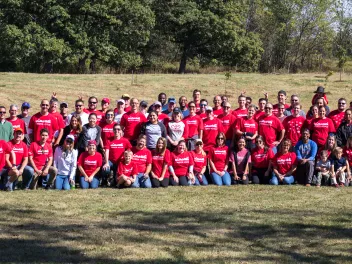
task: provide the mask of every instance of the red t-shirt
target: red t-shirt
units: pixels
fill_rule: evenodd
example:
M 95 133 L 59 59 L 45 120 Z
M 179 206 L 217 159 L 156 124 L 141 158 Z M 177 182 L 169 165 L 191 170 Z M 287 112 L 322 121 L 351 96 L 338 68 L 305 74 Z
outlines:
M 200 110 L 200 102 L 198 103 L 195 102 L 196 110 L 196 112 L 199 112 Z
M 42 115 L 40 112 L 31 117 L 28 127 L 33 130 L 33 135 L 34 141 L 40 141 L 40 130 L 44 128 L 48 129 L 49 133 L 49 136 L 47 142 L 50 143 L 52 142 L 53 136 L 55 132 L 55 131 L 59 130 L 59 126 L 58 125 L 57 120 L 54 116 L 50 114 L 46 115 Z
M 258 122 L 260 117 L 265 115 L 265 111 L 261 111 L 260 110 L 256 111 L 256 112 L 253 117 L 253 119 L 257 122 Z
M 276 104 L 274 105 L 273 106 L 272 115 L 273 115 L 277 116 L 279 111 L 278 109 L 279 105 L 280 104 Z M 284 105 L 285 109 L 289 108 L 291 106 L 288 104 L 286 104 Z
M 142 125 L 144 122 L 148 122 L 144 114 L 139 112 L 136 113 L 128 112 L 122 116 L 120 124 L 124 127 L 124 137 L 128 139 L 129 140 L 136 140 L 140 134 Z
M 188 115 L 183 121 L 184 122 L 188 125 L 188 138 L 192 138 L 194 135 L 198 135 L 199 130 L 203 130 L 203 120 L 198 115 L 192 116 Z
M 28 156 L 28 148 L 26 144 L 22 141 L 21 141 L 17 144 L 16 144 L 13 139 L 12 141 L 9 141 L 8 144 L 11 150 L 14 151 L 14 152 L 16 156 L 16 165 L 18 165 L 22 164 L 23 158 L 27 158 Z M 13 165 L 13 161 L 10 155 L 10 161 Z
M 58 125 L 59 129 L 64 129 L 65 127 L 65 123 L 62 116 L 59 112 L 50 112 L 50 114 L 56 118 Z
M 293 152 L 289 152 L 285 154 L 278 152 L 274 157 L 272 163 L 273 161 L 273 165 L 277 167 L 278 172 L 281 174 L 285 174 L 289 171 L 291 170 L 292 166 L 296 164 L 296 154 Z
M 318 146 L 323 146 L 325 143 L 328 137 L 329 133 L 335 133 L 335 127 L 331 119 L 329 118 L 320 119 L 322 118 L 316 118 L 312 120 L 312 121 L 309 128 L 310 131 L 313 131 L 311 139 L 316 142 Z
M 24 134 L 27 134 L 25 123 L 22 119 L 18 118 L 15 119 L 17 120 L 10 120 L 10 118 L 5 119 L 12 124 L 13 128 L 14 131 L 17 128 L 21 128 L 23 130 Z
M 347 149 L 345 146 L 343 150 L 344 155 L 348 161 L 351 168 L 352 164 L 352 149 Z
M 247 116 L 248 114 L 248 110 L 246 109 L 242 109 L 238 108 L 232 111 L 232 115 L 233 115 L 237 118 L 242 118 Z
M 226 167 L 226 162 L 228 159 L 229 155 L 227 146 L 224 146 L 220 147 L 214 147 L 210 149 L 208 156 L 209 159 L 213 162 L 216 169 L 216 170 L 220 171 L 224 171 L 225 165 Z M 210 172 L 213 172 L 212 168 Z
M 303 125 L 304 130 L 305 128 L 309 129 L 310 125 L 312 122 L 314 118 L 313 117 L 309 117 L 307 116 Z
M 202 153 L 197 153 L 194 151 L 191 152 L 191 153 L 193 157 L 194 163 L 194 171 L 197 172 L 201 172 L 202 168 L 207 165 L 207 158 L 206 154 L 204 157 Z
M 100 110 L 94 109 L 96 110 L 86 109 L 86 107 L 83 111 L 89 115 L 89 114 L 94 113 L 97 115 L 97 119 L 96 124 L 99 125 L 101 120 L 102 120 L 104 116 L 104 112 L 103 114 Z
M 109 149 L 109 159 L 111 162 L 116 164 L 116 163 L 120 161 L 120 160 L 123 156 L 124 151 L 132 148 L 132 146 L 129 141 L 125 138 L 121 137 L 123 138 L 113 140 L 111 141 L 107 141 L 105 146 L 104 144 L 104 148 L 106 149 Z
M 139 150 L 135 147 L 132 147 L 133 156 L 132 160 L 136 163 L 138 173 L 145 173 L 146 171 L 147 165 L 152 164 L 152 156 L 150 151 L 146 148 Z
M 217 109 L 213 108 L 213 111 L 214 117 L 218 117 L 219 115 L 223 114 L 223 109 L 221 108 Z
M 274 155 L 274 154 L 271 148 L 268 148 L 267 152 L 265 153 L 264 147 L 263 149 L 256 147 L 251 153 L 252 166 L 256 168 L 268 168 L 269 164 L 269 161 L 273 159 Z
M 41 170 L 43 167 L 47 162 L 50 157 L 52 157 L 53 153 L 51 145 L 49 143 L 45 143 L 43 147 L 36 142 L 32 142 L 29 149 L 28 154 L 28 156 L 32 157 L 34 163 L 38 170 Z
M 6 154 L 10 154 L 11 150 L 10 146 L 9 146 L 5 140 L 0 140 L 0 170 L 4 168 L 6 164 L 6 160 L 5 156 Z
M 167 149 L 166 148 L 164 155 L 162 155 L 158 154 L 154 149 L 152 152 L 152 172 L 159 178 L 161 177 L 162 171 L 165 164 L 167 164 L 167 168 L 165 173 L 164 178 L 169 178 L 169 171 L 168 167 L 171 163 L 171 155 L 169 150 Z
M 107 145 L 107 141 L 112 141 L 114 139 L 114 135 L 113 128 L 115 124 L 118 124 L 115 122 L 111 122 L 113 123 L 109 124 L 104 121 L 102 121 L 100 125 L 101 129 L 101 137 L 103 141 L 104 147 L 106 143 Z
M 93 155 L 89 155 L 87 151 L 85 152 L 83 152 L 80 156 L 77 163 L 77 166 L 82 166 L 84 170 L 88 177 L 91 176 L 94 171 L 102 166 L 102 156 L 99 152 L 95 152 L 95 154 Z
M 165 126 L 166 127 L 168 120 L 169 122 L 169 117 L 168 115 L 163 113 L 159 113 L 158 116 L 158 121 L 163 123 Z
M 242 132 L 246 132 L 255 134 L 258 130 L 258 125 L 256 121 L 252 118 L 253 119 L 248 119 L 248 117 L 244 117 L 244 118 L 237 119 L 235 124 L 235 128 Z
M 276 141 L 277 137 L 277 133 L 281 132 L 284 129 L 281 122 L 280 121 L 277 117 L 272 115 L 268 116 L 265 115 L 259 118 L 258 130 L 259 134 L 259 135 L 263 136 L 267 145 L 271 148 L 273 146 L 273 142 Z
M 203 121 L 203 123 L 206 118 L 207 118 L 207 114 L 205 113 L 203 113 L 197 112 L 197 114 Z
M 124 111 L 127 112 L 131 111 L 131 106 L 128 106 L 124 108 Z
M 189 167 L 193 165 L 194 165 L 193 157 L 192 156 L 191 152 L 186 151 L 180 154 L 180 153 L 173 152 L 171 155 L 172 165 L 176 176 L 180 177 L 181 176 L 186 176 L 189 171 Z
M 333 122 L 335 127 L 335 130 L 337 130 L 341 123 L 344 118 L 345 112 L 340 112 L 339 110 L 335 110 L 331 112 L 330 112 L 328 116 Z
M 119 163 L 118 168 L 118 173 L 117 171 L 118 176 L 124 175 L 127 176 L 132 177 L 133 175 L 137 175 L 138 173 L 137 165 L 132 160 L 129 164 L 125 164 L 123 161 Z
M 316 100 L 318 99 L 319 95 L 317 94 L 315 94 L 312 99 L 312 105 L 314 105 Z M 327 104 L 328 104 L 328 100 L 326 95 L 324 93 L 323 98 L 325 99 L 326 103 Z
M 236 118 L 234 115 L 230 114 L 229 114 L 225 116 L 222 114 L 218 116 L 218 119 L 221 120 L 223 129 L 227 140 L 231 140 L 233 136 L 234 132 L 234 129 Z
M 216 138 L 219 132 L 223 132 L 224 131 L 220 120 L 216 118 L 212 119 L 214 120 L 205 119 L 203 123 L 204 128 L 203 133 L 203 140 L 204 148 L 203 146 L 204 151 L 208 151 L 213 147 L 216 145 Z
M 292 145 L 295 146 L 296 144 L 301 138 L 302 127 L 303 127 L 305 120 L 305 118 L 301 116 L 295 117 L 293 116 L 289 116 L 284 119 L 283 123 L 282 123 L 285 129 L 285 138 L 289 139 L 292 141 Z

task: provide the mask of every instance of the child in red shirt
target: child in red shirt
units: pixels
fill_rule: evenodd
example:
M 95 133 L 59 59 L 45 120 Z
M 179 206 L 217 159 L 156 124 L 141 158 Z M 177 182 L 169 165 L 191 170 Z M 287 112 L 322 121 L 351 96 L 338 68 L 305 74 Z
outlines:
M 126 187 L 130 187 L 132 183 L 136 180 L 136 177 L 138 173 L 136 164 L 132 161 L 133 153 L 132 151 L 128 150 L 127 149 L 124 153 L 124 157 L 122 161 L 123 162 L 120 162 L 118 166 L 117 177 L 117 186 L 118 188 L 123 186 Z

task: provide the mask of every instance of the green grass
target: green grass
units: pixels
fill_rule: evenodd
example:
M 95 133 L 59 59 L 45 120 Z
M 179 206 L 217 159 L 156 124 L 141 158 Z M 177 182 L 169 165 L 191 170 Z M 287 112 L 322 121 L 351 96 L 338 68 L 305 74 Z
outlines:
M 305 262 L 324 263 L 351 263 L 352 251 L 352 230 L 351 226 L 352 212 L 351 198 L 352 188 L 344 188 L 337 190 L 331 187 L 321 188 L 307 188 L 299 186 L 245 186 L 219 187 L 176 187 L 155 190 L 133 189 L 122 190 L 110 189 L 63 191 L 42 191 L 1 193 L 1 212 L 0 254 L 2 263 L 18 262 L 33 263 L 63 262 L 118 263 L 271 263 Z

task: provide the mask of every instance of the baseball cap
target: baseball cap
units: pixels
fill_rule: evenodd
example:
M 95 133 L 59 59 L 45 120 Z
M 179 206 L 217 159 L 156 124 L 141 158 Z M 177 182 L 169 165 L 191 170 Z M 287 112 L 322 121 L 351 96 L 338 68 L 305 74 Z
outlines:
M 70 140 L 74 141 L 74 136 L 72 135 L 67 135 L 66 138 L 66 140 L 70 139 Z
M 172 97 L 169 97 L 168 99 L 168 103 L 176 103 L 176 99 Z
M 24 133 L 22 128 L 18 127 L 16 128 L 15 128 L 14 132 L 19 132 Z
M 278 93 L 278 96 L 280 94 L 284 94 L 286 97 L 286 92 L 284 90 L 280 90 Z
M 63 108 L 68 108 L 68 104 L 66 102 L 62 102 L 60 105 L 60 108 L 65 107 Z
M 129 94 L 124 94 L 120 97 L 123 99 L 125 98 L 129 99 L 130 98 Z
M 181 111 L 181 109 L 177 107 L 175 107 L 173 111 L 173 113 L 180 113 Z
M 213 111 L 213 108 L 211 106 L 207 106 L 206 109 L 206 111 Z
M 97 144 L 96 140 L 89 140 L 88 143 L 88 145 L 97 145 Z
M 148 105 L 148 103 L 147 102 L 143 100 L 143 101 L 140 102 L 140 106 L 145 107 L 149 106 Z
M 102 101 L 103 102 L 110 104 L 110 99 L 108 98 L 103 98 Z
M 153 104 L 155 107 L 157 105 L 162 106 L 161 102 L 157 101 L 156 100 Z
M 31 107 L 29 103 L 28 102 L 24 102 L 22 105 L 22 108 L 30 108 Z
M 196 139 L 195 142 L 195 144 L 199 143 L 198 144 L 200 143 L 203 144 L 203 143 L 202 139 Z
M 118 102 L 116 103 L 120 103 L 125 104 L 125 100 L 121 99 L 120 99 L 116 101 Z

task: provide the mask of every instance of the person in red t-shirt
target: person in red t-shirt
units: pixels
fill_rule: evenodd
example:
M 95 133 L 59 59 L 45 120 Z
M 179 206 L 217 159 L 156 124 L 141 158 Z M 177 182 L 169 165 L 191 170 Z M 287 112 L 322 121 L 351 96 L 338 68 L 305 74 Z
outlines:
M 204 122 L 204 118 L 205 119 L 207 118 L 206 109 L 208 105 L 208 103 L 206 99 L 201 99 L 199 107 L 200 107 L 200 109 L 197 113 L 197 114 Z
M 258 122 L 260 117 L 264 115 L 265 115 L 265 107 L 268 101 L 264 98 L 260 98 L 258 102 L 258 106 L 259 108 L 256 112 L 253 117 L 256 122 Z
M 100 176 L 99 172 L 101 168 L 102 164 L 102 156 L 97 150 L 97 142 L 94 140 L 90 140 L 88 143 L 88 151 L 83 152 L 79 157 L 77 164 L 78 168 L 80 172 L 80 185 L 82 189 L 86 189 L 90 188 L 94 189 L 98 188 L 100 180 Z
M 201 91 L 197 89 L 196 88 L 193 92 L 193 101 L 195 105 L 195 111 L 198 112 L 200 111 L 201 94 Z
M 23 175 L 23 186 L 29 187 L 29 180 L 34 173 L 33 169 L 29 166 L 27 166 L 28 162 L 28 148 L 26 144 L 22 140 L 24 134 L 22 128 L 19 127 L 14 130 L 14 139 L 8 142 L 9 147 L 14 153 L 16 157 L 14 162 L 10 157 L 10 163 L 16 166 L 16 170 L 11 169 L 7 172 L 10 177 L 5 187 L 9 190 L 14 190 L 14 187 L 19 176 Z
M 238 98 L 239 107 L 231 112 L 233 113 L 232 114 L 238 119 L 238 118 L 242 118 L 247 116 L 246 100 L 246 96 L 242 95 L 241 94 Z
M 123 187 L 122 186 L 126 187 L 130 187 L 136 180 L 137 175 L 138 173 L 137 166 L 132 159 L 134 153 L 130 150 L 126 150 L 124 153 L 122 161 L 119 163 L 118 167 L 116 180 L 118 189 L 119 188 Z
M 295 146 L 297 142 L 301 139 L 303 124 L 304 126 L 305 118 L 302 116 L 300 116 L 301 106 L 299 103 L 293 106 L 293 111 L 292 115 L 285 118 L 283 122 L 283 126 L 285 129 L 285 138 L 290 139 L 292 143 L 292 146 Z
M 220 96 L 218 95 L 214 97 L 213 101 L 214 105 L 213 110 L 214 117 L 218 117 L 219 115 L 223 113 L 223 110 L 221 106 L 222 101 Z
M 236 115 L 231 114 L 231 107 L 230 103 L 226 102 L 224 102 L 222 108 L 223 106 L 223 114 L 218 115 L 218 119 L 222 122 L 223 132 L 225 133 L 226 139 L 226 144 L 229 148 L 234 134 L 235 125 L 235 121 L 237 121 L 235 116 Z
M 168 187 L 169 183 L 169 166 L 171 163 L 171 155 L 170 151 L 166 148 L 167 146 L 167 142 L 165 138 L 161 137 L 157 140 L 156 147 L 152 152 L 152 168 L 150 173 L 152 186 L 155 188 L 164 187 Z
M 170 185 L 175 186 L 181 185 L 182 186 L 188 186 L 195 183 L 195 180 L 193 172 L 194 163 L 192 153 L 187 151 L 186 144 L 185 140 L 180 140 L 175 150 L 171 155 L 171 165 L 169 166 L 169 170 L 171 175 L 170 180 Z
M 231 184 L 231 179 L 230 175 L 227 170 L 228 168 L 229 157 L 228 148 L 225 144 L 225 142 L 226 138 L 224 133 L 220 132 L 218 134 L 216 138 L 216 145 L 210 149 L 208 156 L 210 167 L 210 171 L 212 180 L 214 184 L 220 186 L 225 185 L 230 186 Z
M 62 116 L 58 110 L 59 108 L 59 102 L 56 98 L 52 98 L 50 101 L 49 113 L 56 118 L 57 123 L 58 127 L 58 132 L 55 133 L 55 137 L 57 138 L 56 142 L 60 142 L 63 135 L 63 130 L 65 127 L 65 123 Z M 54 146 L 56 146 L 60 143 L 58 143 Z
M 104 115 L 106 114 L 108 109 L 109 109 L 110 103 L 110 99 L 105 97 L 105 99 L 104 97 L 101 101 L 101 108 L 100 113 L 101 111 Z
M 219 133 L 219 132 L 223 132 L 223 129 L 221 121 L 218 118 L 214 117 L 213 110 L 212 108 L 208 106 L 206 110 L 207 117 L 203 122 L 203 128 L 204 126 L 203 134 L 203 138 L 202 138 L 204 145 L 204 151 L 208 153 L 210 149 L 216 145 L 216 138 Z
M 284 139 L 280 150 L 274 157 L 272 161 L 273 163 L 273 175 L 270 181 L 271 186 L 272 185 L 277 185 L 280 183 L 286 184 L 290 185 L 294 183 L 295 179 L 293 175 L 296 169 L 297 165 L 296 155 L 294 152 L 290 152 L 291 145 L 291 141 L 288 139 Z
M 78 115 L 72 115 L 72 116 L 70 119 L 70 123 L 64 129 L 63 135 L 62 137 L 59 145 L 62 146 L 64 145 L 66 138 L 68 135 L 72 135 L 74 138 L 74 149 L 77 149 L 77 145 L 79 136 L 82 131 L 82 121 L 80 116 Z
M 338 101 L 338 109 L 335 110 L 330 112 L 328 116 L 333 122 L 335 126 L 336 131 L 337 130 L 341 123 L 344 118 L 345 113 L 346 109 L 346 105 L 347 101 L 345 98 L 340 98 Z
M 125 137 L 130 141 L 133 146 L 136 146 L 137 140 L 138 137 L 141 131 L 142 125 L 145 122 L 147 122 L 147 119 L 143 113 L 138 112 L 139 103 L 138 99 L 134 98 L 133 97 L 130 101 L 131 105 L 131 110 L 122 116 L 120 124 L 124 132 L 124 137 Z
M 236 120 L 235 125 L 235 132 L 232 139 L 231 145 L 231 149 L 236 145 L 235 143 L 238 138 L 243 137 L 245 138 L 246 142 L 246 147 L 249 151 L 255 147 L 253 143 L 258 134 L 258 125 L 256 121 L 254 120 L 255 106 L 251 104 L 248 108 L 248 112 L 247 117 L 244 117 Z
M 41 129 L 47 129 L 48 133 L 47 143 L 51 144 L 58 145 L 60 141 L 58 137 L 54 142 L 54 135 L 55 131 L 60 130 L 57 120 L 53 115 L 48 112 L 49 105 L 49 101 L 47 100 L 42 100 L 41 103 L 41 111 L 31 117 L 28 128 L 28 133 L 32 142 L 37 142 L 41 140 L 41 132 L 40 134 Z
M 306 116 L 306 119 L 304 123 L 303 128 L 305 128 L 309 129 L 309 127 L 311 123 L 314 119 L 319 117 L 319 107 L 316 105 L 312 105 L 314 106 L 311 106 L 309 111 L 308 112 Z
M 195 184 L 193 185 L 201 185 L 205 186 L 209 184 L 208 183 L 207 179 L 204 174 L 206 170 L 207 166 L 207 156 L 203 149 L 203 143 L 201 139 L 197 139 L 195 143 L 195 148 L 196 149 L 191 152 L 193 156 L 194 164 L 194 168 Z
M 152 187 L 151 182 L 149 175 L 151 170 L 152 159 L 152 155 L 150 151 L 146 147 L 146 136 L 144 135 L 140 135 L 137 141 L 137 145 L 134 147 L 132 147 L 133 156 L 133 160 L 137 165 L 138 172 L 136 181 L 131 185 L 131 187 L 136 188 L 150 188 Z M 132 107 L 133 109 L 133 104 Z
M 48 129 L 44 128 L 40 130 L 40 140 L 36 142 L 32 142 L 28 151 L 29 161 L 30 166 L 33 168 L 34 174 L 31 178 L 30 189 L 36 189 L 40 175 L 42 178 L 42 186 L 46 189 L 50 189 L 52 184 L 55 179 L 57 173 L 57 169 L 52 166 L 53 158 L 53 152 L 51 144 L 47 143 L 49 135 Z
M 183 121 L 187 124 L 188 128 L 188 132 L 187 145 L 188 150 L 194 150 L 195 148 L 195 143 L 196 139 L 200 138 L 201 139 L 203 135 L 203 121 L 200 116 L 196 114 L 196 105 L 195 103 L 191 101 L 188 105 L 188 110 L 189 108 L 190 113 Z
M 9 111 L 10 117 L 5 120 L 9 121 L 12 125 L 13 127 L 13 131 L 15 131 L 16 130 L 14 129 L 21 128 L 23 132 L 24 130 L 24 134 L 27 134 L 26 129 L 25 122 L 21 119 L 17 117 L 18 106 L 16 105 L 11 105 L 9 109 Z
M 331 119 L 325 116 L 326 115 L 326 111 L 324 106 L 320 106 L 322 107 L 319 107 L 319 118 L 314 119 L 310 125 L 309 130 L 311 131 L 312 139 L 312 140 L 316 142 L 318 146 L 318 148 L 323 147 L 330 132 L 331 133 L 335 133 L 335 127 Z
M 269 184 L 269 176 L 271 172 L 272 165 L 271 160 L 273 159 L 274 155 L 273 151 L 266 145 L 263 137 L 259 135 L 256 139 L 256 148 L 254 148 L 251 152 L 251 156 L 252 166 L 251 170 L 252 174 L 252 180 L 253 184 Z
M 131 101 L 130 100 L 131 97 L 127 94 L 123 94 L 121 97 L 121 100 L 122 98 L 125 102 L 125 106 L 124 111 L 127 112 L 131 111 L 132 108 L 130 104 Z
M 285 133 L 285 129 L 283 128 L 282 124 L 279 119 L 275 116 L 272 114 L 273 107 L 271 103 L 267 103 L 266 107 L 265 108 L 265 115 L 259 118 L 258 127 L 258 134 L 264 137 L 266 145 L 273 149 L 274 154 L 275 153 L 277 152 L 277 147 L 281 142 L 283 138 Z
M 288 104 L 286 104 L 286 98 L 287 100 L 286 93 L 284 90 L 280 90 L 278 93 L 277 97 L 278 103 L 274 105 L 273 106 L 272 114 L 276 116 L 278 115 L 279 109 L 279 104 L 283 104 L 285 109 L 289 108 L 291 106 Z
M 107 110 L 105 114 L 105 118 L 101 121 L 100 125 L 101 129 L 101 136 L 103 143 L 104 147 L 108 140 L 109 141 L 110 141 L 114 139 L 114 137 L 113 126 L 118 123 L 114 122 L 114 114 L 113 110 Z
M 16 164 L 16 156 L 14 152 L 9 145 L 5 140 L 0 140 L 0 167 L 1 189 L 4 189 L 8 191 L 12 191 L 12 183 L 16 178 L 17 180 L 18 172 Z
M 95 108 L 97 108 L 98 101 L 97 97 L 93 96 L 90 96 L 88 100 L 88 108 L 86 108 L 85 107 L 84 112 L 90 115 L 91 113 L 95 113 L 97 118 L 96 124 L 99 126 L 100 122 L 103 119 L 104 115 L 105 114 Z
M 132 148 L 132 146 L 128 140 L 122 136 L 122 130 L 120 125 L 116 124 L 113 127 L 114 138 L 112 140 L 108 140 L 104 146 L 105 150 L 105 154 L 104 157 L 105 163 L 103 167 L 103 172 L 104 182 L 109 186 L 113 186 L 117 183 L 113 181 L 117 178 L 115 177 L 118 165 L 122 157 L 124 152 Z

